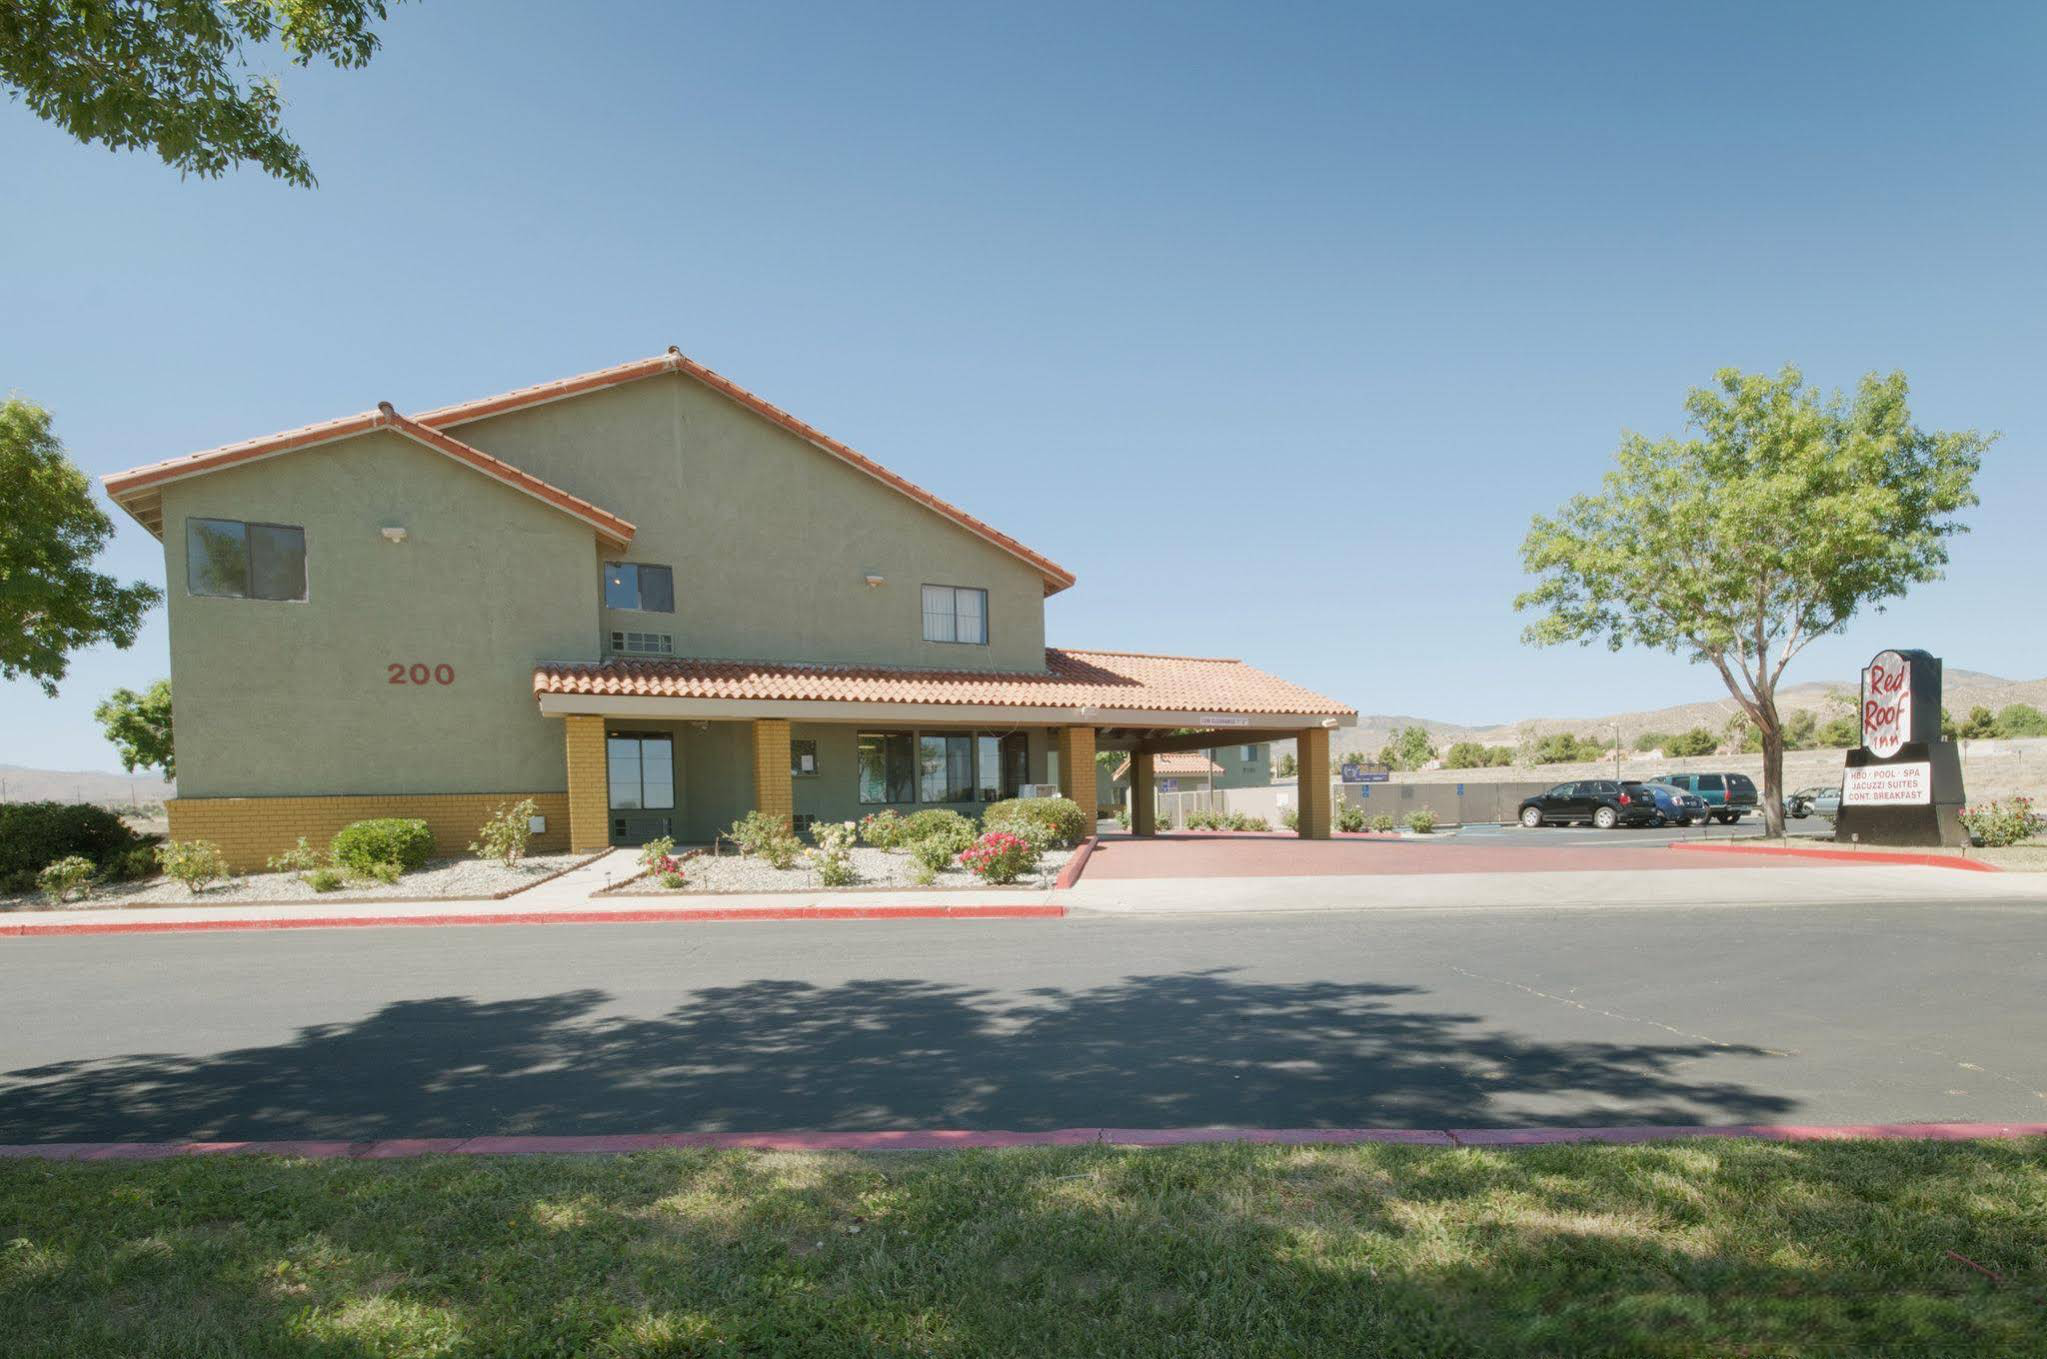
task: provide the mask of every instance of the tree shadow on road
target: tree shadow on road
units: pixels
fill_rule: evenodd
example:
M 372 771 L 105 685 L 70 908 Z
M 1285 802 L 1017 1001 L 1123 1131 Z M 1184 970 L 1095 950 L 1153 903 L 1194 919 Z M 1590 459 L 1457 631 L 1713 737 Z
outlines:
M 829 987 L 776 979 L 701 990 L 656 1019 L 605 1015 L 606 993 L 583 990 L 498 1002 L 448 996 L 394 1002 L 356 1021 L 308 1026 L 291 1042 L 201 1055 L 141 1054 L 0 1073 L 0 1141 L 350 1138 L 712 1130 L 879 1129 L 921 1126 L 1031 1130 L 1072 1126 L 1442 1127 L 1499 1124 L 1514 1100 L 1540 1096 L 1575 1124 L 1748 1122 L 1786 1113 L 1793 1101 L 1706 1074 L 1712 1060 L 1759 1055 L 1758 1049 L 1684 1041 L 1651 1043 L 1544 1042 L 1486 1026 L 1477 1015 L 1425 1008 L 1422 988 L 1386 984 L 1250 982 L 1220 970 L 1131 977 L 1093 988 L 1042 988 L 1020 996 L 922 980 L 862 980 Z

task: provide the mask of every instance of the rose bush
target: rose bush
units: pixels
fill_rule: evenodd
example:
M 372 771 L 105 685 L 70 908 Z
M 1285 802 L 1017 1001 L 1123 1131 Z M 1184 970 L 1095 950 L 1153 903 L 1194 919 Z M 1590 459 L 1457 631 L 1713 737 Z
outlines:
M 1007 885 L 1037 867 L 1038 849 L 1031 841 L 1006 831 L 990 831 L 983 835 L 971 846 L 958 854 L 957 861 L 968 870 L 992 885 Z

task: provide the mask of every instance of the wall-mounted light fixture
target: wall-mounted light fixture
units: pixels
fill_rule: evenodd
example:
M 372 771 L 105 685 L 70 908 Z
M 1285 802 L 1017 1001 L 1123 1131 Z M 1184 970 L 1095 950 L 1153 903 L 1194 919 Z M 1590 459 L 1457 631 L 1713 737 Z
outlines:
M 389 525 L 381 528 L 381 534 L 386 540 L 395 544 L 404 542 L 408 536 L 408 530 L 402 526 Z
M 870 588 L 877 588 L 885 584 L 885 577 L 879 574 L 874 574 L 870 573 L 865 576 L 865 583 Z

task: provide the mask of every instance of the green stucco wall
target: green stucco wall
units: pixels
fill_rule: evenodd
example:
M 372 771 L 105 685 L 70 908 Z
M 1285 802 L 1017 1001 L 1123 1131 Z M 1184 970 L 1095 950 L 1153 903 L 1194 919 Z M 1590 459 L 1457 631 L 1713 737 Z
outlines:
M 639 531 L 624 560 L 669 565 L 675 572 L 674 614 L 602 610 L 603 629 L 668 632 L 678 656 L 883 664 L 932 668 L 1044 670 L 1043 577 L 1020 560 L 685 376 L 667 375 L 454 427 L 448 432 L 632 521 Z M 926 583 L 987 588 L 990 642 L 985 646 L 932 643 L 922 640 L 921 586 Z M 999 481 L 963 457 L 953 493 L 972 497 L 983 516 L 1000 523 Z M 870 573 L 886 578 L 879 588 L 864 583 Z
M 1216 747 L 1212 758 L 1222 771 L 1213 776 L 1213 787 L 1223 789 L 1264 786 L 1271 782 L 1272 743 L 1256 743 L 1256 753 L 1252 759 L 1244 758 L 1242 744 Z M 1128 775 L 1122 781 L 1112 781 L 1110 775 L 1121 761 L 1120 757 L 1115 761 L 1105 764 L 1098 763 L 1096 784 L 1098 797 L 1102 806 L 1119 806 L 1123 804 L 1129 785 Z M 1208 778 L 1197 775 L 1178 778 L 1179 791 L 1187 791 L 1210 786 Z
M 166 572 L 180 793 L 185 797 L 399 793 L 558 791 L 566 787 L 563 724 L 540 716 L 531 691 L 531 667 L 540 660 L 597 656 L 598 548 L 590 527 L 398 435 L 378 432 L 166 485 L 163 493 Z M 185 520 L 192 516 L 303 525 L 306 535 L 308 598 L 304 603 L 189 596 L 185 587 Z M 389 664 L 452 666 L 453 684 L 391 684 Z M 403 526 L 409 536 L 395 545 L 380 534 L 385 525 Z

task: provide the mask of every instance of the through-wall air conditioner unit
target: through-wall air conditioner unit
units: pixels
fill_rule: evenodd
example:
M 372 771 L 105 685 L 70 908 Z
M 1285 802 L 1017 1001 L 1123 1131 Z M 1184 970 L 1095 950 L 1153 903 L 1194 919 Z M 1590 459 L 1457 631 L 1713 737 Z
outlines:
M 1062 796 L 1056 784 L 1024 784 L 1019 787 L 1018 796 L 1022 798 L 1046 798 Z

